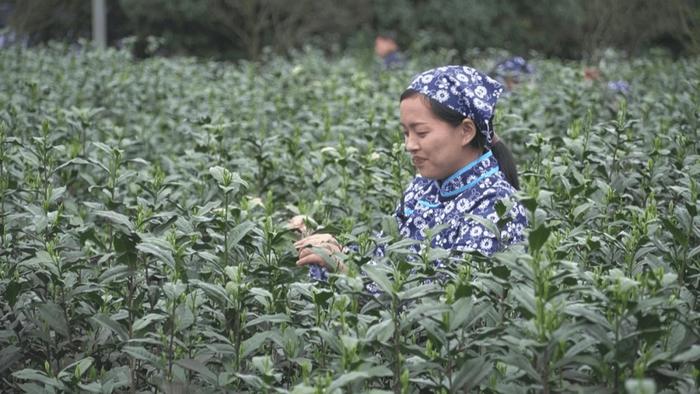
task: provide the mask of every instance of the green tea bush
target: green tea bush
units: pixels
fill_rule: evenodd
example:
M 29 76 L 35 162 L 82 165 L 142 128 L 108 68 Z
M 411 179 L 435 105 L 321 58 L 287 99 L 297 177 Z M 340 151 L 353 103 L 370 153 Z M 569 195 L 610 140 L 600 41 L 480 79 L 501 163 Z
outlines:
M 399 239 L 390 213 L 413 174 L 398 123 L 398 97 L 414 72 L 449 61 L 449 53 L 434 53 L 392 73 L 369 69 L 351 56 L 329 60 L 312 50 L 262 63 L 235 64 L 155 58 L 135 63 L 125 51 L 73 52 L 58 46 L 0 51 L 0 386 L 3 392 L 375 392 L 487 392 L 695 393 L 700 385 L 700 241 L 699 187 L 700 61 L 651 58 L 623 61 L 611 55 L 600 62 L 604 74 L 629 81 L 633 91 L 627 99 L 583 78 L 582 64 L 535 60 L 538 75 L 501 99 L 496 120 L 497 132 L 512 148 L 521 166 L 521 199 L 529 212 L 530 230 L 525 244 L 487 258 L 428 248 L 409 259 L 411 241 Z M 285 222 L 295 214 L 308 215 L 309 225 L 359 247 L 342 258 L 349 267 L 348 275 L 331 275 L 329 282 L 312 282 L 295 263 L 294 236 Z M 375 245 L 386 244 L 386 258 L 372 258 Z M 487 70 L 496 59 L 479 58 L 474 65 Z M 382 292 L 372 296 L 363 288 L 371 280 Z M 443 269 L 431 265 L 436 258 L 447 262 Z

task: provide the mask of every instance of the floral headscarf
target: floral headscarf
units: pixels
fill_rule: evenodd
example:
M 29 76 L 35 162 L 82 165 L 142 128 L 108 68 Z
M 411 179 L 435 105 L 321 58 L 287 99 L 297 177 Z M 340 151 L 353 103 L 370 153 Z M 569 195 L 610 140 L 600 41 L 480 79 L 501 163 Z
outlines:
M 493 72 L 495 76 L 502 77 L 515 77 L 532 74 L 534 71 L 533 67 L 522 57 L 521 56 L 510 58 L 501 62 L 494 68 Z

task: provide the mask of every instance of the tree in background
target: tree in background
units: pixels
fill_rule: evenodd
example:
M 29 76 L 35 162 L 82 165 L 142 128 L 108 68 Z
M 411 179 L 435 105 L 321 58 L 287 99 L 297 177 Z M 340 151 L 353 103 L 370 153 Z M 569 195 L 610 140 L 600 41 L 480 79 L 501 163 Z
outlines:
M 541 0 L 528 2 L 515 0 L 494 0 L 487 2 L 476 0 L 379 0 L 374 3 L 376 23 L 380 28 L 391 28 L 399 32 L 404 46 L 417 45 L 419 50 L 432 46 L 454 48 L 460 51 L 476 47 L 483 48 L 503 48 L 516 53 L 525 53 L 532 49 L 545 55 L 576 59 L 581 58 L 596 59 L 602 49 L 613 47 L 634 54 L 653 46 L 663 46 L 675 54 L 700 54 L 697 38 L 700 34 L 700 0 L 622 0 L 618 1 L 598 0 Z
M 371 10 L 368 0 L 356 0 L 343 5 L 338 5 L 333 2 L 310 0 L 289 1 L 285 0 L 208 0 L 215 29 L 230 40 L 232 45 L 243 48 L 248 58 L 257 59 L 263 46 L 271 46 L 275 51 L 280 52 L 301 46 L 313 38 L 323 41 L 340 41 L 361 27 L 362 23 L 369 19 Z
M 9 26 L 17 32 L 24 35 L 30 45 L 46 42 L 50 40 L 57 40 L 73 42 L 81 38 L 91 38 L 91 2 L 86 0 L 14 0 L 12 1 L 0 1 L 11 10 L 8 20 Z M 108 18 L 108 40 L 112 42 L 131 33 L 126 25 L 123 12 L 117 0 L 107 0 Z
M 9 19 L 10 25 L 16 30 L 26 35 L 30 43 L 44 42 L 53 39 L 72 41 L 90 34 L 91 25 L 82 23 L 84 21 L 90 21 L 90 3 L 82 0 L 47 0 L 39 2 L 33 1 L 18 1 L 10 2 L 13 10 Z
M 311 43 L 323 49 L 355 47 L 369 50 L 376 31 L 395 31 L 400 47 L 415 51 L 433 48 L 455 48 L 460 54 L 471 48 L 500 48 L 523 54 L 533 50 L 545 55 L 576 59 L 585 58 L 595 61 L 603 49 L 611 47 L 635 54 L 655 46 L 665 47 L 675 55 L 700 54 L 700 0 L 539 0 L 535 1 L 509 0 L 360 0 L 349 2 L 332 2 L 321 0 L 108 0 L 108 38 L 112 42 L 127 36 L 134 36 L 136 55 L 147 55 L 145 48 L 149 36 L 160 37 L 164 53 L 236 58 L 258 59 L 266 47 L 281 53 Z M 30 44 L 54 39 L 71 41 L 90 36 L 90 2 L 83 0 L 16 0 L 7 2 L 15 8 L 10 20 L 12 28 L 30 38 Z
M 700 15 L 698 11 L 698 1 L 676 0 L 628 0 L 622 1 L 588 0 L 580 3 L 585 18 L 577 28 L 582 51 L 594 59 L 599 55 L 600 50 L 609 47 L 623 48 L 634 54 L 650 46 L 663 46 L 676 56 L 684 52 L 698 53 L 698 43 Z

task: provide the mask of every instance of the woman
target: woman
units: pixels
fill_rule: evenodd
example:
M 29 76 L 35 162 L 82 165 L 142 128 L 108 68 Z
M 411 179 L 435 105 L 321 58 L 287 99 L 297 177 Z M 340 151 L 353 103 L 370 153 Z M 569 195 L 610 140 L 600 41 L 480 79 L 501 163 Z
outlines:
M 431 244 L 436 247 L 464 252 L 477 251 L 489 256 L 506 245 L 522 241 L 527 222 L 522 205 L 512 199 L 518 186 L 517 171 L 510 151 L 495 135 L 492 124 L 495 105 L 503 89 L 497 81 L 472 68 L 464 66 L 446 66 L 426 71 L 416 76 L 400 99 L 400 117 L 405 146 L 418 173 L 404 193 L 394 214 L 402 236 L 421 241 L 426 237 L 426 230 L 445 223 L 450 225 L 432 238 Z M 308 236 L 294 244 L 299 252 L 298 266 L 311 265 L 313 277 L 325 278 L 325 259 L 309 247 L 321 247 L 331 254 L 340 252 L 342 248 L 334 238 L 326 233 Z M 500 219 L 496 211 L 496 202 L 510 198 L 509 221 L 495 234 L 472 216 L 477 216 L 496 224 Z M 339 270 L 345 271 L 345 267 L 339 264 Z

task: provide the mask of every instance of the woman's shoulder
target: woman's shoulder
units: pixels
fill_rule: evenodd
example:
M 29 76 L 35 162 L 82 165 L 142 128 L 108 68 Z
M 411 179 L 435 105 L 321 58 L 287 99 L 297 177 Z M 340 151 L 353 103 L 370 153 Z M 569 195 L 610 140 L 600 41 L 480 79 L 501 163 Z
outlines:
M 500 173 L 481 183 L 472 189 L 458 196 L 458 198 L 466 198 L 473 201 L 496 200 L 500 200 L 506 198 L 512 198 L 517 191 Z
M 404 196 L 411 194 L 415 194 L 421 192 L 427 191 L 434 182 L 433 180 L 420 176 L 415 176 L 409 184 L 404 191 Z
M 480 216 L 490 219 L 495 222 L 499 219 L 496 214 L 496 206 L 499 201 L 503 202 L 505 206 L 511 207 L 510 215 L 515 216 L 524 215 L 524 210 L 516 195 L 517 190 L 510 185 L 503 177 L 496 177 L 493 181 L 483 183 L 469 191 L 458 195 L 454 204 L 458 213 L 467 212 L 473 215 Z
M 515 199 L 515 195 L 518 191 L 504 179 L 500 179 L 492 185 L 484 194 L 489 198 L 496 199 L 512 198 Z

